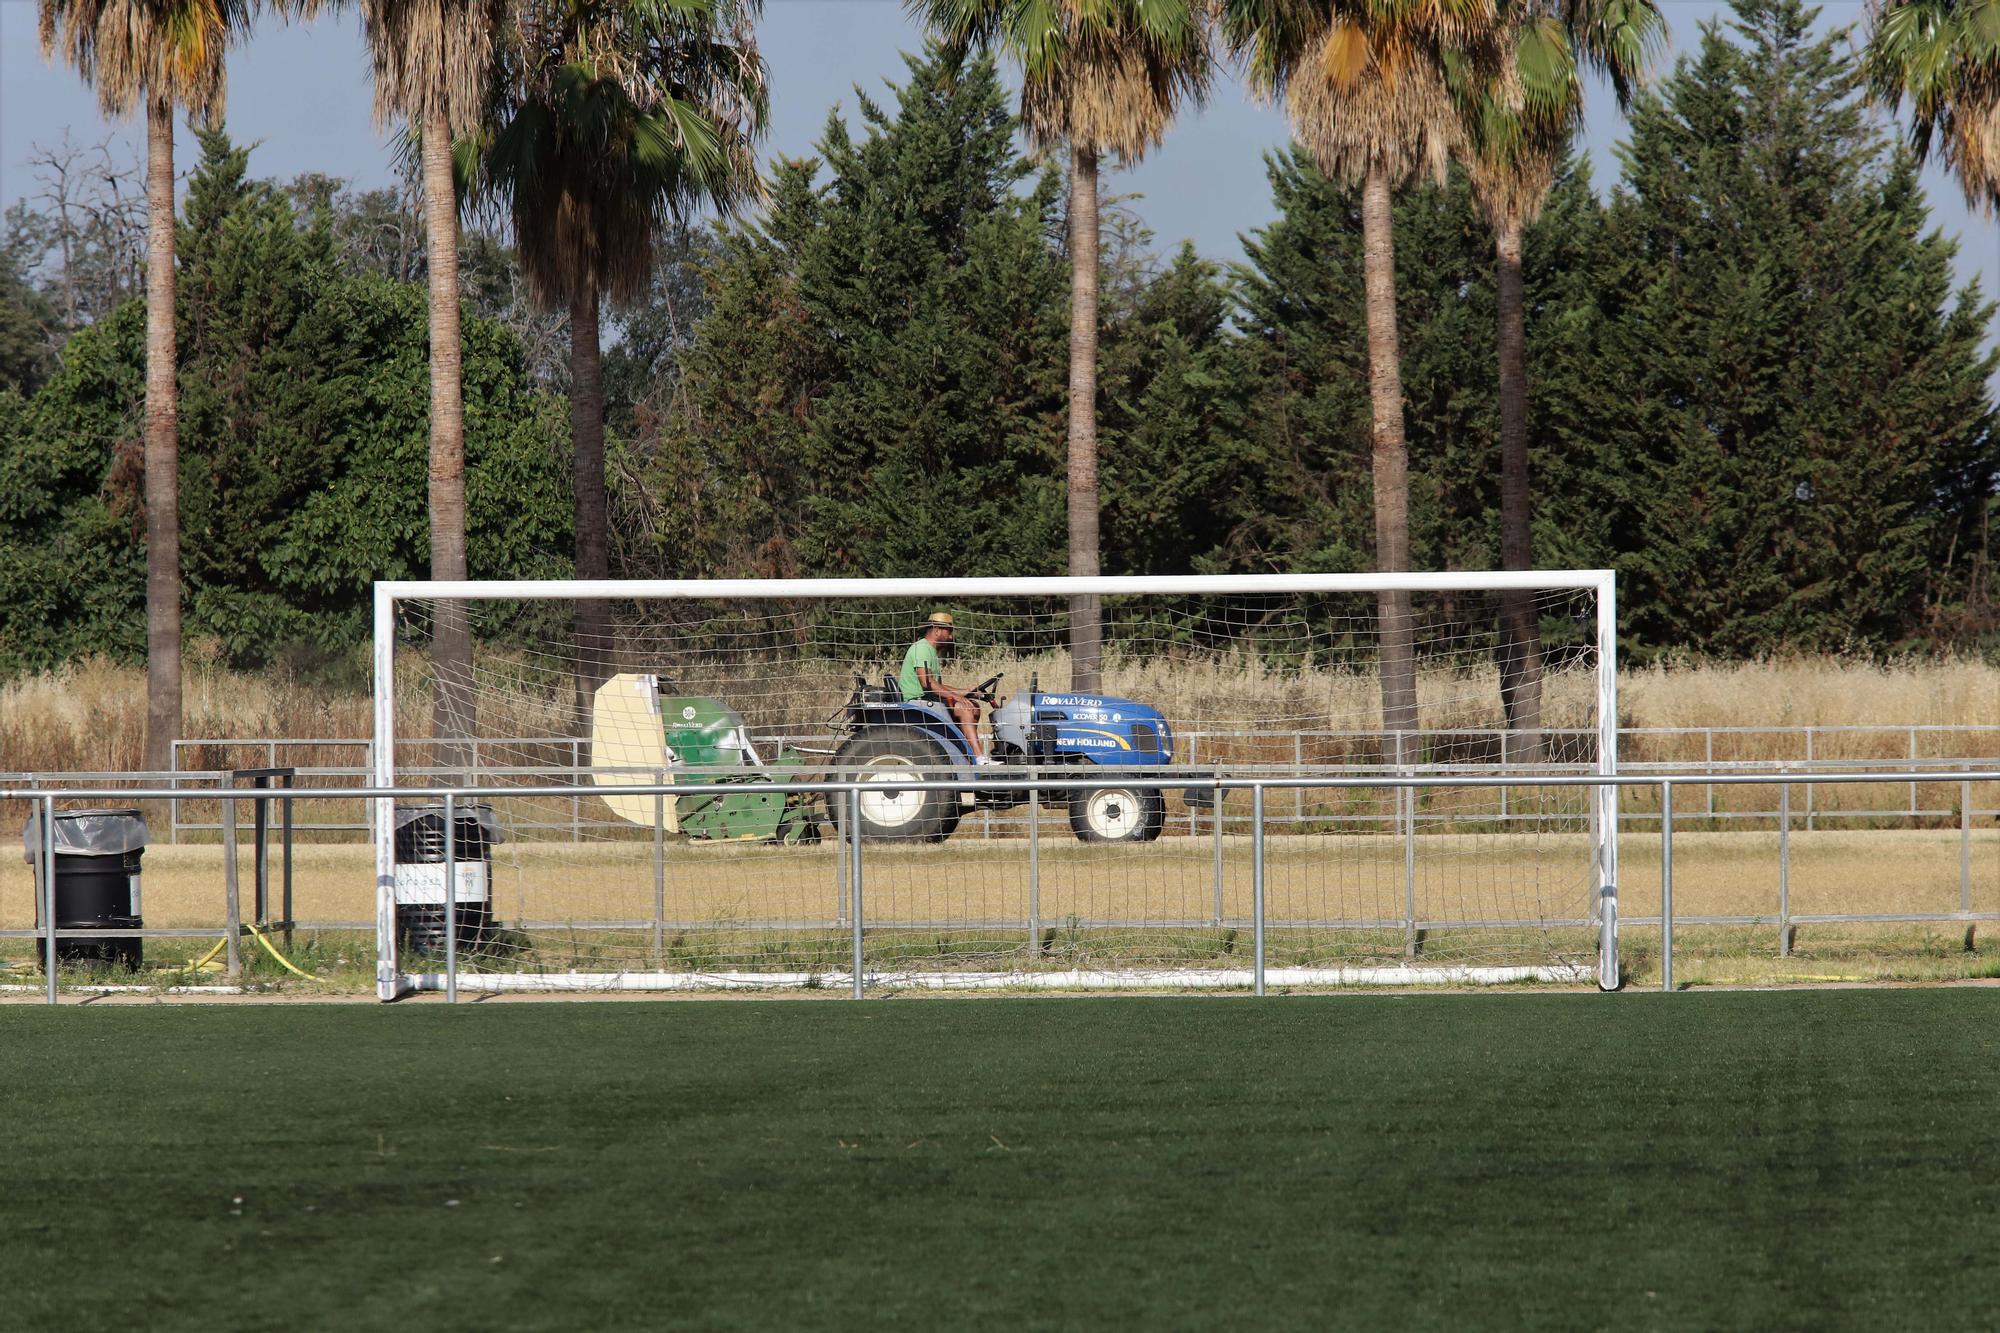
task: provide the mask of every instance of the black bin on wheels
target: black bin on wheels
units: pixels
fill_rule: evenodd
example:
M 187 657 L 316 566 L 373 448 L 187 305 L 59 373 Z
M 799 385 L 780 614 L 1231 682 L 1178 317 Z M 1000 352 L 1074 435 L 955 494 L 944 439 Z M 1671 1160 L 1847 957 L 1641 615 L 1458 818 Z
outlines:
M 442 802 L 397 806 L 394 831 L 396 923 L 399 948 L 437 955 L 445 952 L 446 906 L 445 881 L 445 814 Z M 490 804 L 455 802 L 453 852 L 456 859 L 457 883 L 454 899 L 458 949 L 477 950 L 491 932 L 491 848 L 505 839 Z
M 148 834 L 144 818 L 137 809 L 57 811 L 53 817 L 55 920 L 57 930 L 103 928 L 141 929 L 141 864 Z M 144 951 L 140 937 L 107 936 L 89 939 L 57 939 L 56 952 L 58 963 L 137 970 Z M 42 837 L 39 809 L 28 820 L 23 834 L 24 860 L 36 868 L 36 925 L 41 928 L 45 893 L 40 880 Z M 37 962 L 45 965 L 46 952 L 38 949 Z

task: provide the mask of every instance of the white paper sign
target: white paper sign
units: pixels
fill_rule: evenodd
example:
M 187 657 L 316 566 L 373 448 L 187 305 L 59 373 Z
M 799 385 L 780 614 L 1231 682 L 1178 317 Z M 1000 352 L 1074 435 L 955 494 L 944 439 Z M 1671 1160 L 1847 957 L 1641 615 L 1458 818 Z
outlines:
M 445 888 L 445 863 L 399 864 L 395 870 L 395 900 L 398 905 L 444 905 L 446 901 Z M 489 900 L 488 867 L 483 861 L 469 860 L 456 863 L 457 881 L 454 899 L 458 904 L 484 904 Z

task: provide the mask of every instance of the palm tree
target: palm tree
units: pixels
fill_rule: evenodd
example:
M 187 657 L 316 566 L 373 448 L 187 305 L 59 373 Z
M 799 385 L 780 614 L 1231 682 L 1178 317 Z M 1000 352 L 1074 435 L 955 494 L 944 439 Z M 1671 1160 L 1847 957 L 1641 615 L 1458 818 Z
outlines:
M 1099 162 L 1106 153 L 1134 162 L 1159 143 L 1182 105 L 1204 99 L 1212 71 L 1205 26 L 1206 0 L 906 0 L 911 11 L 954 53 L 976 44 L 1000 47 L 1018 63 L 1023 73 L 1022 120 L 1037 151 L 1067 143 L 1072 157 L 1068 214 L 1072 279 L 1067 480 L 1070 574 L 1080 578 L 1099 574 L 1099 501 L 1096 417 L 1099 263 Z M 1102 650 L 1100 599 L 1090 594 L 1071 599 L 1072 687 L 1090 691 L 1099 687 Z
M 359 0 L 374 76 L 374 107 L 378 124 L 403 118 L 417 135 L 423 183 L 429 296 L 430 360 L 430 429 L 428 483 L 432 579 L 459 580 L 467 577 L 462 356 L 458 270 L 458 205 L 453 156 L 454 139 L 475 132 L 485 111 L 495 38 L 505 18 L 506 0 Z M 469 614 L 464 601 L 438 601 L 433 629 L 434 735 L 449 739 L 470 735 L 474 718 Z M 438 757 L 442 768 L 458 768 L 464 757 L 461 747 L 447 744 Z
M 2000 21 L 2000 13 L 1989 0 L 1879 0 L 1871 9 L 1871 29 L 1863 60 L 1864 71 L 1877 100 L 1894 111 L 1907 99 L 1913 114 L 1911 142 L 1926 161 L 1935 147 L 1959 180 L 1970 204 L 1989 215 L 2000 208 Z
M 1501 562 L 1508 571 L 1533 569 L 1528 449 L 1527 385 L 1522 247 L 1524 230 L 1538 215 L 1585 112 L 1579 68 L 1587 65 L 1608 77 L 1623 109 L 1652 52 L 1665 35 L 1665 21 L 1652 0 L 1509 0 L 1502 12 L 1502 65 L 1466 104 L 1466 161 L 1477 201 L 1495 237 L 1501 460 Z M 1511 762 L 1536 762 L 1541 758 L 1542 666 L 1539 617 L 1532 591 L 1502 592 L 1501 692 L 1508 725 L 1507 756 Z
M 649 291 L 657 237 L 705 204 L 731 214 L 762 193 L 751 149 L 768 116 L 765 70 L 749 26 L 761 0 L 686 0 L 668 7 L 621 0 L 536 0 L 525 7 L 506 83 L 494 90 L 495 114 L 482 154 L 481 191 L 508 204 L 520 261 L 536 298 L 551 309 L 567 306 L 570 319 L 577 577 L 598 580 L 609 575 L 603 396 L 599 367 L 601 297 L 636 302 Z M 578 710 L 586 718 L 595 688 L 608 675 L 608 607 L 601 600 L 581 599 L 576 608 Z
M 225 97 L 224 53 L 229 43 L 249 31 L 252 0 L 40 0 L 39 31 L 43 56 L 63 59 L 94 87 L 106 116 L 127 116 L 143 101 L 148 135 L 147 328 L 143 453 L 147 567 L 147 723 L 144 747 L 146 768 L 156 772 L 169 771 L 182 722 L 181 581 L 179 550 L 174 165 L 174 113 L 178 106 L 212 124 L 222 113 Z
M 1396 315 L 1391 200 L 1393 189 L 1421 171 L 1440 181 L 1462 143 L 1462 122 L 1446 80 L 1447 61 L 1462 65 L 1483 55 L 1481 42 L 1490 42 L 1495 14 L 1492 0 L 1219 0 L 1225 39 L 1246 64 L 1252 87 L 1265 97 L 1283 97 L 1296 136 L 1326 175 L 1361 187 L 1365 308 L 1368 329 L 1372 427 L 1372 472 L 1378 571 L 1409 569 L 1408 473 Z M 1378 594 L 1378 633 L 1384 727 L 1395 739 L 1396 763 L 1407 760 L 1417 722 L 1416 668 L 1410 594 L 1386 591 Z

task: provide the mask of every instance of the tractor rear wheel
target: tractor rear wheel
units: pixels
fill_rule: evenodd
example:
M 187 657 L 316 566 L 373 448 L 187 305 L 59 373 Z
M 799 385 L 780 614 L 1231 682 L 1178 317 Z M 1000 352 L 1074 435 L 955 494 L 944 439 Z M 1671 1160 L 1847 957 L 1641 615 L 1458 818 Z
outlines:
M 1165 823 L 1165 802 L 1160 792 L 1143 788 L 1107 787 L 1077 792 L 1070 801 L 1070 822 L 1075 836 L 1085 843 L 1139 843 L 1157 838 Z
M 939 743 L 912 727 L 882 726 L 848 740 L 833 757 L 836 767 L 858 769 L 857 777 L 863 784 L 883 784 L 877 788 L 863 787 L 859 800 L 861 836 L 870 841 L 935 841 L 947 837 L 957 822 L 958 792 L 951 790 L 891 790 L 887 784 L 901 780 L 951 780 L 954 768 Z M 849 814 L 847 793 L 832 793 L 835 822 L 844 834 Z

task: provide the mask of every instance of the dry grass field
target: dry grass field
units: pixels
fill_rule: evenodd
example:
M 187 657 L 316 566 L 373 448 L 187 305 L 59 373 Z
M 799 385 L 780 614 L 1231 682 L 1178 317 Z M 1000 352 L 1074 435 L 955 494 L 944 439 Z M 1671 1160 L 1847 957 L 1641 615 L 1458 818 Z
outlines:
M 2000 665 L 1965 659 L 1916 659 L 1885 663 L 1829 657 L 1751 663 L 1658 665 L 1620 673 L 1620 722 L 1627 728 L 1992 727 L 2000 723 Z M 0 683 L 0 772 L 134 771 L 142 767 L 144 671 L 96 659 Z M 243 675 L 205 664 L 196 656 L 186 677 L 185 732 L 190 737 L 361 738 L 371 733 L 370 704 L 365 689 L 335 690 L 305 685 L 275 672 Z M 1318 711 L 1364 719 L 1374 715 L 1374 682 L 1351 673 L 1281 674 L 1257 666 L 1116 668 L 1106 689 L 1154 702 L 1175 720 L 1228 713 L 1279 728 L 1304 693 L 1326 701 Z M 1476 671 L 1425 671 L 1421 684 L 1428 726 L 1491 726 L 1499 692 L 1490 668 Z M 522 735 L 562 735 L 572 730 L 561 688 L 505 700 L 507 720 Z M 1753 732 L 1722 741 L 1718 762 L 1798 759 L 1796 742 L 1775 732 Z M 1906 736 L 1825 740 L 1820 757 L 1907 757 Z M 1919 737 L 1919 750 L 1928 757 L 1993 757 L 2000 743 Z M 1054 661 L 976 660 L 962 664 L 967 673 L 1006 669 L 1013 681 L 1039 670 L 1050 687 L 1059 680 Z M 1552 688 L 1549 725 L 1575 725 L 1582 717 L 1582 696 L 1564 685 Z M 288 757 L 300 766 L 350 766 L 360 763 L 355 750 L 301 748 Z M 218 746 L 189 766 L 250 766 L 261 754 Z M 1685 750 L 1650 755 L 1644 742 L 1628 758 L 1703 759 L 1706 754 Z M 422 697 L 423 675 L 415 663 L 402 687 L 413 701 Z M 811 699 L 799 708 L 822 715 L 839 700 Z

